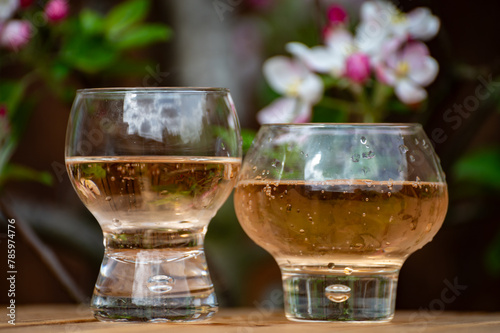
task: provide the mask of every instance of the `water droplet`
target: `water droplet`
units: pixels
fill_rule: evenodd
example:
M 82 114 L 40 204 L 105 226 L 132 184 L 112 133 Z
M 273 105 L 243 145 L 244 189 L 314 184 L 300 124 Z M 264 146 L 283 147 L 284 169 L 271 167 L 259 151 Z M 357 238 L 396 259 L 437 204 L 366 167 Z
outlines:
M 321 193 L 324 194 L 326 192 L 323 190 L 321 190 Z
M 354 270 L 353 269 L 349 267 L 345 267 L 344 270 L 344 274 L 349 275 L 351 275 L 352 274 Z
M 409 155 L 409 158 L 411 162 L 415 162 L 416 159 L 415 158 L 413 155 Z
M 395 217 L 391 216 L 390 215 L 389 222 L 392 222 L 394 218 Z
M 112 199 L 111 196 L 107 196 L 105 199 L 106 201 L 110 201 Z
M 359 154 L 353 154 L 351 157 L 352 162 L 356 163 L 359 162 L 360 156 Z
M 414 222 L 411 222 L 410 225 L 410 230 L 412 231 L 416 230 L 417 226 L 418 225 Z
M 308 218 L 309 222 L 313 222 L 313 219 L 310 215 Z
M 361 144 L 365 145 L 367 142 L 367 141 L 366 137 L 362 136 L 360 140 Z
M 287 210 L 287 212 L 291 212 L 292 208 L 292 205 L 291 204 L 287 204 L 286 212 Z
M 110 178 L 111 181 L 115 181 L 115 177 L 113 176 L 111 177 Z
M 368 202 L 369 200 L 368 196 L 366 199 L 365 197 L 365 201 Z
M 255 171 L 257 170 L 257 166 L 253 166 L 252 170 Z
M 294 228 L 294 224 L 290 224 L 290 227 L 293 228 Z
M 300 209 L 297 209 L 297 213 L 300 213 Z
M 400 145 L 399 147 L 400 151 L 402 154 L 406 154 L 408 152 L 409 148 L 405 145 Z
M 390 197 L 392 193 L 391 192 L 387 192 L 388 197 Z
M 426 225 L 425 232 L 428 232 L 432 229 L 433 223 L 429 223 Z
M 121 223 L 119 219 L 114 218 L 113 220 L 112 218 L 113 225 L 117 227 L 121 226 Z
M 331 301 L 337 303 L 346 302 L 344 301 L 348 300 L 351 294 L 351 290 L 348 286 L 337 284 L 335 285 L 331 285 L 326 287 L 325 290 L 325 296 Z
M 305 232 L 304 229 L 300 229 L 299 231 L 300 233 L 304 233 Z
M 157 275 L 149 278 L 147 282 L 147 286 L 149 290 L 155 293 L 164 293 L 168 292 L 172 289 L 175 282 L 174 278 L 171 277 L 166 275 Z
M 371 186 L 373 182 L 372 180 L 366 180 L 364 181 L 367 186 L 370 187 L 371 187 Z
M 371 151 L 367 152 L 369 153 L 362 153 L 362 158 L 365 159 L 371 159 L 375 157 L 375 154 Z
M 414 140 L 416 145 L 420 144 L 419 143 L 419 141 L 416 137 Z
M 366 217 L 366 213 L 362 213 L 362 216 L 365 217 Z
M 378 205 L 377 210 L 380 211 L 380 207 Z

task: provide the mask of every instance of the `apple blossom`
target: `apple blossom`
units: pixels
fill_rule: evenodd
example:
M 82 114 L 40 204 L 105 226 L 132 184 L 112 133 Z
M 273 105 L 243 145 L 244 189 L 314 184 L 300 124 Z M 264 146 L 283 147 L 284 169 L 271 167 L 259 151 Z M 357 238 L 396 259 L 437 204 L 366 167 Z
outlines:
M 348 15 L 344 8 L 341 6 L 337 5 L 333 5 L 328 8 L 327 12 L 327 16 L 330 24 L 335 24 L 333 25 L 339 24 L 343 24 L 347 23 L 348 19 Z
M 267 60 L 264 64 L 263 69 L 264 74 L 271 87 L 277 92 L 286 96 L 278 99 L 259 112 L 257 116 L 260 123 L 302 122 L 307 122 L 310 118 L 313 104 L 317 103 L 321 99 L 323 92 L 323 85 L 321 79 L 305 67 L 300 61 L 282 56 L 277 56 Z
M 2 46 L 16 51 L 21 48 L 28 43 L 31 37 L 31 25 L 29 21 L 25 20 L 10 20 L 4 24 L 0 31 L 0 45 Z
M 403 102 L 407 104 L 414 104 L 420 102 L 426 98 L 427 94 L 426 90 L 422 88 L 428 85 L 434 80 L 437 75 L 439 68 L 437 61 L 429 55 L 429 51 L 426 45 L 420 42 L 414 41 L 409 43 L 394 53 L 390 55 L 384 63 L 377 65 L 376 70 L 377 78 L 384 83 L 394 87 L 396 96 Z

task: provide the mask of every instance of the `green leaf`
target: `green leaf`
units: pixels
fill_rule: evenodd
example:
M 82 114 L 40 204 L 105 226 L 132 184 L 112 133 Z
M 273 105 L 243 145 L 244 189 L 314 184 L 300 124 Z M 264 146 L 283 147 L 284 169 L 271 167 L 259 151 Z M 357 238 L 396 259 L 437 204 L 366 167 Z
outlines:
M 5 81 L 0 83 L 0 103 L 5 104 L 9 113 L 9 117 L 12 118 L 12 117 L 16 111 L 24 93 L 26 86 L 23 80 L 16 81 L 18 82 L 10 81 Z
M 130 0 L 132 1 L 127 1 L 115 7 L 108 15 L 105 22 L 105 30 L 106 30 L 108 39 L 114 40 L 126 30 L 136 23 L 142 21 L 145 17 L 149 10 L 150 2 L 146 0 Z
M 122 49 L 135 48 L 141 47 L 157 42 L 161 41 L 165 41 L 169 39 L 172 33 L 171 29 L 166 26 L 162 24 L 148 24 L 135 27 L 131 28 L 125 32 L 117 39 L 115 45 L 118 49 Z
M 242 129 L 241 132 L 242 142 L 242 146 L 243 154 L 247 154 L 246 153 L 251 146 L 256 135 L 257 134 L 256 131 L 248 129 Z
M 88 37 L 83 36 L 79 38 L 73 38 L 67 41 L 62 50 L 61 57 L 71 66 L 81 71 L 88 73 L 95 73 L 113 64 L 116 60 L 118 55 L 116 50 L 106 40 L 99 36 Z
M 88 9 L 83 9 L 79 16 L 81 29 L 84 34 L 89 34 L 89 35 L 101 33 L 104 29 L 104 19 L 97 13 Z
M 455 165 L 452 171 L 455 177 L 459 181 L 467 181 L 476 183 L 488 187 L 500 190 L 500 147 L 492 147 L 490 148 L 485 148 L 469 154 L 461 158 Z
M 0 185 L 2 185 L 5 181 L 10 180 L 35 181 L 39 182 L 46 185 L 51 185 L 53 181 L 52 175 L 50 173 L 43 171 L 41 172 L 24 166 L 10 163 L 12 164 L 6 165 L 0 179 Z

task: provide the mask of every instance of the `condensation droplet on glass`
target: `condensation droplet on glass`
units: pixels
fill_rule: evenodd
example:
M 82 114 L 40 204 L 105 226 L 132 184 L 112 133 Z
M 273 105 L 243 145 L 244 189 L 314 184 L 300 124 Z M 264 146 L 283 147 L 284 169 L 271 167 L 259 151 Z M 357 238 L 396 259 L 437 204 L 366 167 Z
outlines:
M 362 213 L 362 216 L 365 217 L 366 217 L 366 213 Z
M 415 157 L 414 156 L 410 154 L 409 157 L 409 158 L 411 162 L 415 162 Z
M 353 269 L 349 267 L 345 267 L 344 270 L 344 274 L 349 275 L 351 275 L 352 274 L 354 270 Z
M 306 231 L 304 229 L 300 229 L 299 231 L 300 233 L 304 233 Z
M 360 156 L 359 154 L 353 154 L 351 157 L 352 162 L 356 163 L 359 162 Z
M 112 221 L 114 226 L 119 227 L 117 226 L 121 226 L 121 223 L 119 219 L 113 218 Z
M 400 145 L 399 147 L 400 151 L 402 154 L 406 154 L 408 152 L 409 148 L 405 145 Z
M 297 213 L 300 213 L 300 209 L 297 209 Z
M 392 193 L 391 192 L 387 192 L 388 197 L 390 197 Z
M 413 140 L 415 141 L 415 145 L 418 145 L 419 144 L 419 140 L 416 138 Z
M 367 142 L 367 141 L 366 137 L 362 136 L 360 139 L 361 144 L 365 145 Z
M 171 277 L 166 275 L 157 275 L 150 277 L 147 281 L 147 286 L 150 291 L 156 293 L 164 293 L 168 292 L 173 289 L 173 285 L 175 282 L 174 278 Z
M 253 166 L 252 170 L 255 172 L 256 170 L 257 172 L 257 166 Z
M 332 269 L 336 266 L 335 265 L 334 263 L 330 263 L 326 266 L 330 269 Z
M 372 180 L 365 180 L 365 184 L 369 187 L 371 187 L 371 186 L 373 182 Z
M 107 196 L 105 199 L 106 201 L 110 201 L 112 199 L 111 196 Z
M 412 231 L 416 230 L 417 226 L 418 225 L 414 222 L 410 222 L 410 230 Z
M 325 291 L 325 296 L 331 301 L 337 303 L 346 302 L 344 301 L 348 300 L 351 294 L 351 291 L 350 287 L 343 285 L 338 284 L 334 285 L 326 286 Z
M 377 206 L 377 210 L 380 211 L 380 206 Z
M 366 199 L 365 197 L 365 201 L 368 202 L 369 200 L 368 196 Z
M 287 204 L 286 210 L 287 212 L 291 212 L 292 208 L 292 205 L 291 204 Z
M 433 223 L 428 223 L 426 226 L 425 231 L 428 232 L 430 231 L 433 225 Z
M 395 217 L 391 216 L 390 215 L 389 222 L 392 222 L 394 218 Z
M 111 176 L 110 179 L 111 181 L 115 181 L 115 177 L 113 176 Z
M 375 157 L 375 153 L 374 155 L 373 151 L 369 151 L 368 153 L 362 153 L 362 158 L 365 159 L 371 159 Z

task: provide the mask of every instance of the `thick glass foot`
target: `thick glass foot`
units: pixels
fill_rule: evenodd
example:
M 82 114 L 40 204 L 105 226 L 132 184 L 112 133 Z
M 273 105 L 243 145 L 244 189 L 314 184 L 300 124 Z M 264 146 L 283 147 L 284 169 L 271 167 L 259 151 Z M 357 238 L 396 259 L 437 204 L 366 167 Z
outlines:
M 329 269 L 325 267 L 282 267 L 282 272 L 284 291 L 285 313 L 288 319 L 296 321 L 343 321 L 347 322 L 390 321 L 394 315 L 397 280 L 399 268 L 393 267 L 366 267 L 346 266 Z
M 115 240 L 109 241 L 109 235 L 104 236 L 108 236 L 106 250 L 99 276 L 97 280 L 91 305 L 95 317 L 100 320 L 109 321 L 157 322 L 172 321 L 176 322 L 193 321 L 208 319 L 216 313 L 218 308 L 216 297 L 209 273 L 202 246 L 197 245 L 191 246 L 194 242 L 179 244 L 172 248 L 148 248 L 142 244 L 133 244 L 129 241 L 121 246 Z

